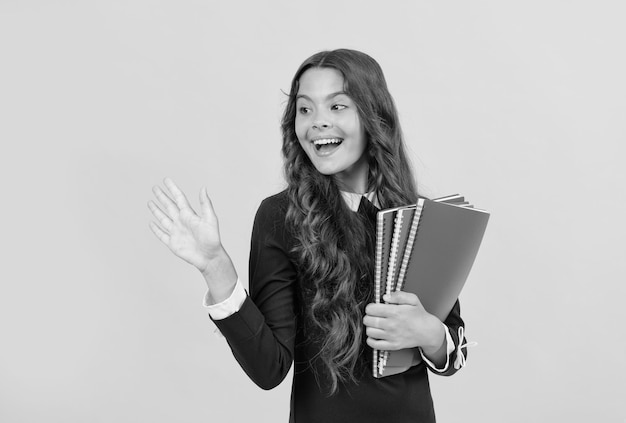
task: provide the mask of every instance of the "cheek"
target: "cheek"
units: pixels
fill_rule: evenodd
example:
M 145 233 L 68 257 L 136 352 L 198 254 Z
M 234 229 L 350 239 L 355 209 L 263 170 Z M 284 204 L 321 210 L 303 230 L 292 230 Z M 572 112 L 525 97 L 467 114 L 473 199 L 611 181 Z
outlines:
M 297 118 L 294 127 L 297 140 L 298 143 L 308 157 L 309 153 L 309 152 L 307 148 L 305 148 L 306 140 L 306 128 L 304 128 L 301 121 L 300 120 L 300 124 L 298 124 Z
M 367 143 L 367 139 L 366 132 L 365 128 L 356 112 L 352 116 L 345 121 L 345 126 L 350 132 L 354 138 L 354 139 L 359 141 L 355 145 L 356 148 L 360 150 L 365 150 Z
M 294 127 L 296 135 L 299 140 L 301 140 L 305 139 L 306 135 L 306 126 L 304 121 L 302 118 L 296 117 L 294 124 Z
M 366 152 L 368 143 L 367 138 L 368 138 L 366 134 L 365 129 L 362 125 L 359 124 L 359 126 L 357 130 L 359 140 L 358 147 L 361 152 Z

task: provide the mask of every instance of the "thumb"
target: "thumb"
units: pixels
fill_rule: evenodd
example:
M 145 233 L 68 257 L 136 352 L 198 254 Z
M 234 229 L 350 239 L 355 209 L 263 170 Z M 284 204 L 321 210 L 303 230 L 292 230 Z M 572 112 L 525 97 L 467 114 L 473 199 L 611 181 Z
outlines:
M 206 217 L 212 214 L 214 215 L 215 213 L 213 208 L 212 203 L 208 195 L 207 188 L 203 186 L 200 193 L 200 197 L 201 213 L 203 217 Z
M 387 302 L 385 303 L 404 305 L 421 306 L 421 303 L 419 299 L 415 294 L 407 292 L 401 291 L 395 291 L 390 295 L 384 294 L 383 299 Z

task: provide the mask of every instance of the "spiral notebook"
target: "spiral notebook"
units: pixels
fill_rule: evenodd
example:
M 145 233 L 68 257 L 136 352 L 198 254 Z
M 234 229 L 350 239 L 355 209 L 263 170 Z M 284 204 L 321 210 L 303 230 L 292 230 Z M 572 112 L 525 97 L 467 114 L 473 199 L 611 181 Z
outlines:
M 416 293 L 426 310 L 444 321 L 455 303 L 466 281 L 480 246 L 489 217 L 489 212 L 475 208 L 459 194 L 432 200 L 420 199 L 417 204 L 378 211 L 376 229 L 375 283 L 374 302 L 382 302 L 382 294 L 400 290 Z M 386 352 L 373 350 L 373 375 L 378 378 L 403 372 L 422 360 L 417 348 Z

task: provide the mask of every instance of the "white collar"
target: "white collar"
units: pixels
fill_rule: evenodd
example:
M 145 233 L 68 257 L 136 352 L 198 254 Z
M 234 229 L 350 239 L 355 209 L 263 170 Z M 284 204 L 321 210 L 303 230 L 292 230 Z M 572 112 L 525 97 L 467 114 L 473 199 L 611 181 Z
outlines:
M 355 193 L 344 191 L 340 191 L 342 196 L 351 211 L 358 211 L 360 203 L 362 197 L 364 197 L 377 207 L 379 207 L 378 199 L 374 191 L 368 193 L 362 194 Z

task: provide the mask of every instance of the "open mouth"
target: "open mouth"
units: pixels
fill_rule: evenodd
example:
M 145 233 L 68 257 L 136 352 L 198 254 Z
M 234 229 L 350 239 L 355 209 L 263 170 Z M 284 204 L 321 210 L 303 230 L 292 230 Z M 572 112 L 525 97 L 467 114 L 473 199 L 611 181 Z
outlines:
M 342 143 L 343 139 L 339 138 L 325 138 L 323 139 L 317 139 L 313 141 L 313 145 L 314 144 L 317 151 L 329 151 L 334 149 L 338 147 Z

